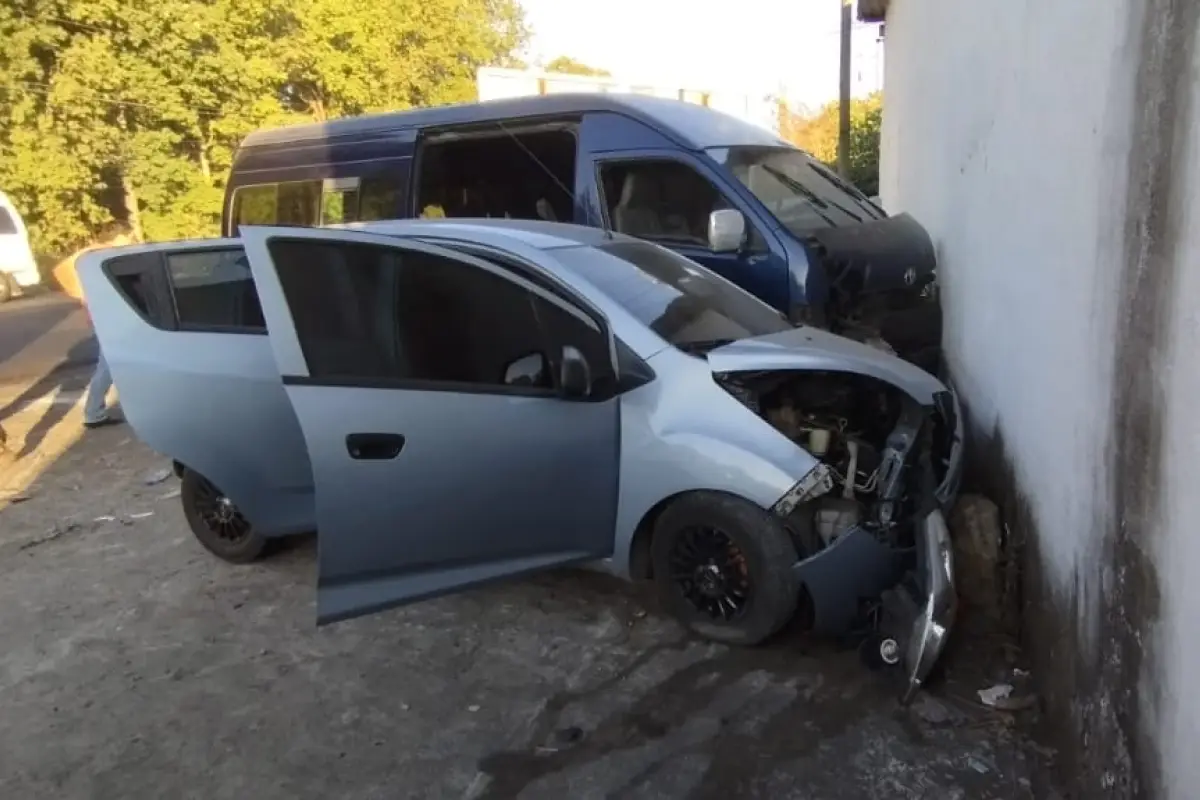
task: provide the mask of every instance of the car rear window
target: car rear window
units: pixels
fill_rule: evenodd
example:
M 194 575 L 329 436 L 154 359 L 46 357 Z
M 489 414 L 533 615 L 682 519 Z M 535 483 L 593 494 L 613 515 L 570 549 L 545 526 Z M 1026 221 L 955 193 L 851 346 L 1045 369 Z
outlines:
M 264 332 L 266 327 L 260 303 L 246 257 L 241 247 L 170 253 L 165 260 L 180 329 L 256 333 Z

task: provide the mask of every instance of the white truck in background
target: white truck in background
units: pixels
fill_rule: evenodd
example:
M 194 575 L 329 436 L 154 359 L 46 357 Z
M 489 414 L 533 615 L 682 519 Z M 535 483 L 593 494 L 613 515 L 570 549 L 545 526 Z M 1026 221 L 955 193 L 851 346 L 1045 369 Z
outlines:
M 607 93 L 628 93 L 678 99 L 718 110 L 777 133 L 779 129 L 779 107 L 777 98 L 767 94 L 757 95 L 725 90 L 711 90 L 645 83 L 636 83 L 610 76 L 579 75 L 555 72 L 485 67 L 477 72 L 478 100 L 483 101 L 524 96 L 584 92 Z
M 6 195 L 0 190 L 0 304 L 41 283 L 40 274 L 29 244 L 27 230 L 22 217 Z

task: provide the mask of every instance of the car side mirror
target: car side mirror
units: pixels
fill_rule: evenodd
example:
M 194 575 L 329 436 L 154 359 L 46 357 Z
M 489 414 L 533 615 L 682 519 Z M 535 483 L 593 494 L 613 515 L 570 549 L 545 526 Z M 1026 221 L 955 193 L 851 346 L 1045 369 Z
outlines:
M 569 398 L 583 398 L 591 394 L 592 384 L 590 367 L 584 355 L 576 348 L 572 346 L 563 346 L 560 373 L 560 387 L 563 396 Z
M 733 252 L 740 249 L 744 241 L 746 233 L 746 223 L 744 215 L 740 211 L 733 209 L 719 209 L 711 212 L 709 216 L 708 229 L 708 240 L 709 248 L 714 252 Z

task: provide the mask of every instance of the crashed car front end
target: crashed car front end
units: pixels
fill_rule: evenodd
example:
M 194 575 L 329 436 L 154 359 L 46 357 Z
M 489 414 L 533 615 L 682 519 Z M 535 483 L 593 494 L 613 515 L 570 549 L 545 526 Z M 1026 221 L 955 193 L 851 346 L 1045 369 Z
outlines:
M 946 514 L 958 491 L 962 460 L 962 421 L 958 402 L 952 391 L 936 383 L 937 391 L 913 391 L 911 386 L 855 371 L 773 369 L 716 373 L 718 383 L 783 434 L 820 460 L 771 510 L 785 522 L 801 556 L 794 569 L 804 589 L 808 621 L 813 632 L 834 636 L 853 636 L 861 640 L 867 656 L 884 665 L 902 667 L 904 675 L 903 701 L 908 701 L 927 678 L 944 649 L 957 609 L 952 552 Z

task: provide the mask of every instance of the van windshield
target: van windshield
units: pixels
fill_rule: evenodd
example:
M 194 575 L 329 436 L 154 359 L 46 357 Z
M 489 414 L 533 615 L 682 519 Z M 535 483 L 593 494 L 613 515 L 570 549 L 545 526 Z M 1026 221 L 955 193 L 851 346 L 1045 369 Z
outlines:
M 710 148 L 708 154 L 731 171 L 738 181 L 748 188 L 791 233 L 802 236 L 819 229 L 881 219 L 887 216 L 861 192 L 804 152 L 795 148 L 754 146 Z
M 565 266 L 595 286 L 669 343 L 688 352 L 702 353 L 731 341 L 785 331 L 792 327 L 780 313 L 743 290 L 685 257 L 651 243 L 631 240 L 618 240 L 595 247 L 577 247 L 555 250 L 554 254 Z

